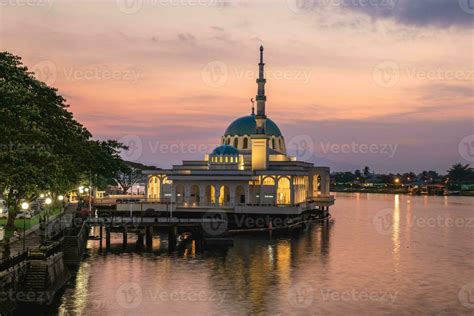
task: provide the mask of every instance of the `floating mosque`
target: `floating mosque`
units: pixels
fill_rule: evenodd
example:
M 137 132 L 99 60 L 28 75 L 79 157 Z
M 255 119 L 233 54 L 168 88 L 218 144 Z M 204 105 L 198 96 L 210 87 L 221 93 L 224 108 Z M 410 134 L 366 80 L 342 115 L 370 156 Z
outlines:
M 334 199 L 330 194 L 330 171 L 328 167 L 316 166 L 312 163 L 301 161 L 287 154 L 285 139 L 278 125 L 266 115 L 266 109 L 264 48 L 260 46 L 259 72 L 257 80 L 256 111 L 253 106 L 251 114 L 236 119 L 228 126 L 220 140 L 220 145 L 209 153 L 201 160 L 183 161 L 181 165 L 174 165 L 171 169 L 143 171 L 148 178 L 145 191 L 147 207 L 157 211 L 171 212 L 175 216 L 181 215 L 188 217 L 193 215 L 200 216 L 208 212 L 220 212 L 228 215 L 258 217 L 285 217 L 300 218 L 310 216 L 321 218 L 329 217 L 329 207 L 334 204 Z

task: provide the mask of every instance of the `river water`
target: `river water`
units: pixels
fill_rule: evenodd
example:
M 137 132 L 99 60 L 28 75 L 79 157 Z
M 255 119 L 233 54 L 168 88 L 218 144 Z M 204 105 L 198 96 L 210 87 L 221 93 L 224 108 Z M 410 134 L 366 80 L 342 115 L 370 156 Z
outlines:
M 128 251 L 122 251 L 121 234 L 114 235 L 112 241 L 113 252 L 107 255 L 98 253 L 98 241 L 89 241 L 89 254 L 62 295 L 48 312 L 63 315 L 153 315 L 292 314 L 326 314 L 339 315 L 353 313 L 362 314 L 474 314 L 474 197 L 427 197 L 417 196 L 337 193 L 335 206 L 330 209 L 335 222 L 327 225 L 315 224 L 309 229 L 289 235 L 236 236 L 233 248 L 199 251 L 193 244 L 189 249 L 171 254 L 166 253 L 166 240 L 155 236 L 153 253 L 137 253 L 131 241 Z

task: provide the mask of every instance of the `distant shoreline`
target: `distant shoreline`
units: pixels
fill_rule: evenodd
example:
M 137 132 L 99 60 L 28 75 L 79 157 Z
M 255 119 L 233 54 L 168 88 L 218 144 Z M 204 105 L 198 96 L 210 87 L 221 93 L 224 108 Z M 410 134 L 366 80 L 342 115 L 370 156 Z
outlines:
M 400 194 L 418 196 L 463 196 L 474 197 L 474 191 L 460 191 L 459 194 L 450 194 L 446 195 L 434 194 L 410 194 L 408 191 L 404 190 L 395 190 L 385 189 L 387 190 L 379 189 L 369 189 L 365 188 L 361 189 L 351 188 L 331 188 L 331 192 L 346 193 L 360 193 L 383 194 Z

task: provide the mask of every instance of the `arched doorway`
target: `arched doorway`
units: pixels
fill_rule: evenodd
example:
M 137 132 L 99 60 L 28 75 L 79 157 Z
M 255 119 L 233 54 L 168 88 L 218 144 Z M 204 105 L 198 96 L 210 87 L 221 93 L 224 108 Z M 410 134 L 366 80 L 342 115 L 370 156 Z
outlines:
M 184 194 L 185 196 L 184 190 L 184 186 L 181 184 L 180 184 L 176 186 L 175 199 L 177 203 L 184 203 L 184 198 L 185 200 Z
M 149 178 L 148 189 L 147 187 L 148 194 L 148 198 L 152 199 L 156 199 L 160 198 L 160 181 L 159 177 L 155 176 L 153 176 Z
M 291 192 L 290 181 L 287 177 L 283 177 L 278 180 L 277 199 L 277 204 L 290 204 L 291 198 Z
M 191 203 L 200 203 L 200 189 L 198 185 L 192 185 L 191 188 Z
M 224 205 L 229 204 L 230 202 L 230 191 L 228 187 L 229 186 L 224 185 L 220 187 L 219 204 Z
M 206 188 L 206 198 L 205 202 L 208 203 L 215 204 L 215 187 L 212 185 L 208 185 Z
M 245 190 L 244 190 L 243 186 L 240 185 L 236 187 L 235 197 L 236 201 L 236 203 L 241 204 L 245 204 L 246 202 L 245 194 Z

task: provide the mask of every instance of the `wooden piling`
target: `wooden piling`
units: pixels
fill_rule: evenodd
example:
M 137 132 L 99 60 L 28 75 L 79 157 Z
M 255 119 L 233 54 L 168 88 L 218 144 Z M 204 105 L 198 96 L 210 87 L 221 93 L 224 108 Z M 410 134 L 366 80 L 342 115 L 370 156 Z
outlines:
M 110 251 L 111 239 L 111 228 L 110 226 L 106 226 L 106 251 Z
M 123 248 L 126 248 L 128 245 L 128 231 L 127 226 L 124 226 L 123 231 Z
M 148 226 L 145 231 L 146 235 L 146 245 L 147 249 L 152 249 L 153 239 L 153 228 L 152 226 Z

